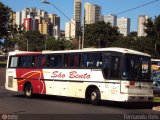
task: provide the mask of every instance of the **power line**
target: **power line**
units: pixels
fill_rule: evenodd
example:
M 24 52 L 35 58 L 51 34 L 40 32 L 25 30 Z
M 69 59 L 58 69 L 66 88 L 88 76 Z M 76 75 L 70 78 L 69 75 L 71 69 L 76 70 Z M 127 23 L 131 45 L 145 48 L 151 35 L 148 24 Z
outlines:
M 160 0 L 155 0 L 150 2 L 149 2 L 136 7 L 123 11 L 116 14 L 115 15 L 123 14 L 124 13 L 137 9 L 148 5 L 156 2 Z
M 71 19 L 65 14 L 54 4 L 45 0 L 42 0 L 42 3 L 49 4 L 55 8 L 57 10 L 65 17 L 66 17 L 66 20 L 67 18 L 70 22 Z M 72 24 L 74 24 L 74 25 L 76 24 L 72 21 L 71 20 Z

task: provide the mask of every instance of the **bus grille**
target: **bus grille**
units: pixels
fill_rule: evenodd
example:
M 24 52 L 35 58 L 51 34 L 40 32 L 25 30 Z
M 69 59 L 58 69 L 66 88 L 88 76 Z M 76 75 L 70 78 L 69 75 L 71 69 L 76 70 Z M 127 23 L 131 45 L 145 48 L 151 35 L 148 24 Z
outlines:
M 8 79 L 8 87 L 11 87 L 12 89 L 13 85 L 13 76 L 9 76 Z

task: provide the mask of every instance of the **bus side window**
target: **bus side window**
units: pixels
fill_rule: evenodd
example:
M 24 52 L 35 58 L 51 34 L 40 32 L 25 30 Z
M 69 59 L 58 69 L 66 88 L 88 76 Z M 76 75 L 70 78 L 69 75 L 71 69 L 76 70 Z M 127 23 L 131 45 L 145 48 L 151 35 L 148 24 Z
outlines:
M 32 56 L 32 67 L 38 68 L 39 66 L 39 56 Z
M 102 53 L 84 53 L 82 57 L 82 67 L 101 67 L 102 65 Z
M 105 78 L 108 78 L 109 65 L 109 56 L 105 56 L 103 62 L 103 73 Z
M 12 56 L 14 57 L 10 57 L 10 63 L 9 67 L 13 68 L 16 67 L 17 67 L 18 63 L 18 57 L 16 56 Z
M 110 77 L 113 78 L 119 78 L 120 76 L 120 62 L 121 60 L 119 56 L 112 56 L 111 59 L 111 66 Z
M 40 56 L 40 62 L 41 60 L 40 65 L 40 67 L 45 67 L 46 65 L 46 57 L 44 56 Z
M 62 63 L 62 55 L 48 55 L 47 58 L 46 62 L 46 66 L 51 68 L 58 67 L 62 67 L 63 66 Z
M 79 67 L 80 65 L 80 54 L 66 54 L 65 57 L 65 67 Z
M 31 67 L 31 56 L 19 56 L 19 65 L 17 65 L 21 68 L 27 68 Z

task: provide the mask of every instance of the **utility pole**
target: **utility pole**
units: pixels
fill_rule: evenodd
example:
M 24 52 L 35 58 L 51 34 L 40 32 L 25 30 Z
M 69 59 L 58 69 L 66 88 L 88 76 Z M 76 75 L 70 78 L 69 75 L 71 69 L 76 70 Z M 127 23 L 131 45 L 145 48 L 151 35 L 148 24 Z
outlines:
M 27 52 L 28 50 L 28 37 L 27 39 Z

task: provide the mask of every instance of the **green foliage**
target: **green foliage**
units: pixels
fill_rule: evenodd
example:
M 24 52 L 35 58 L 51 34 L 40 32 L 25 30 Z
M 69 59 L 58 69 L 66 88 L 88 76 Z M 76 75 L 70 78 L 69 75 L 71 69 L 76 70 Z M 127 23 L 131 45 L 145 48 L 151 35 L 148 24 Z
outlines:
M 112 43 L 113 42 L 118 39 L 120 35 L 118 31 L 118 28 L 116 27 L 109 26 L 111 25 L 108 23 L 107 24 L 104 22 L 99 22 L 97 23 L 86 25 L 85 30 L 85 47 L 89 47 L 93 46 L 98 47 L 107 47 L 111 45 Z
M 160 14 L 157 18 L 156 16 L 154 20 L 151 18 L 148 19 L 146 25 L 145 23 L 146 28 L 145 31 L 147 35 L 147 38 L 148 36 L 151 40 L 154 46 L 151 46 L 154 48 L 154 52 L 152 52 L 152 56 L 155 58 L 159 58 L 160 56 L 160 48 L 159 50 L 160 42 Z
M 9 26 L 8 22 L 9 24 L 9 20 L 11 9 L 3 4 L 4 3 L 0 2 L 0 39 L 6 37 L 8 33 L 8 24 Z
M 49 37 L 46 41 L 46 46 L 47 50 L 63 50 L 70 49 L 74 49 L 72 44 L 71 41 L 70 41 L 63 39 L 56 39 L 53 37 Z
M 24 40 L 20 42 L 22 43 L 26 43 L 27 45 L 27 39 L 28 41 L 28 51 L 40 51 L 44 49 L 45 37 L 44 35 L 40 34 L 40 32 L 39 31 L 29 30 L 31 31 L 24 32 L 23 39 Z

